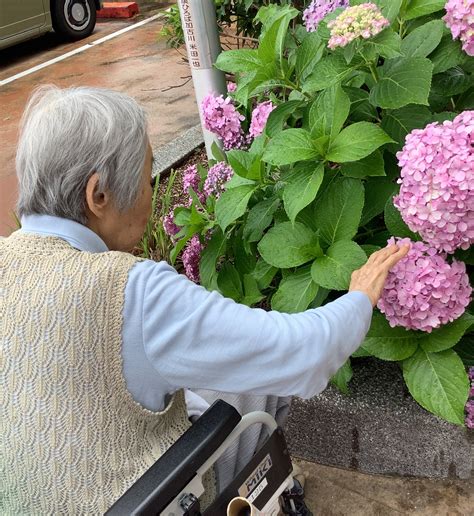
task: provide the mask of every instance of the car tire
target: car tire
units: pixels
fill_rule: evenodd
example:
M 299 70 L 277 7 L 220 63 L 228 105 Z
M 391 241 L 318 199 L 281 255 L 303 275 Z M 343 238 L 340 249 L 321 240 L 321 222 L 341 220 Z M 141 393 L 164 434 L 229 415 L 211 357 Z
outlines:
M 51 12 L 53 27 L 55 31 L 63 37 L 67 39 L 75 40 L 84 38 L 90 35 L 94 29 L 96 22 L 96 6 L 94 0 L 53 0 L 51 3 Z

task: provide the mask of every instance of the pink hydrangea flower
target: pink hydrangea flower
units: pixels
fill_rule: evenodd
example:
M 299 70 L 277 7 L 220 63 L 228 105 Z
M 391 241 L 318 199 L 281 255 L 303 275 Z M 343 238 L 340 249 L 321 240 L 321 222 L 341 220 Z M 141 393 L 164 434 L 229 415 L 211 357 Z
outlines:
M 179 232 L 181 228 L 174 223 L 174 219 L 173 210 L 163 217 L 163 222 L 162 220 L 164 230 L 167 235 L 171 237 L 175 235 Z
M 194 235 L 187 243 L 182 254 L 182 260 L 185 271 L 186 276 L 191 280 L 198 283 L 200 279 L 199 270 L 199 266 L 201 254 L 203 247 L 199 239 L 199 235 Z
M 237 84 L 233 82 L 228 82 L 227 85 L 227 90 L 230 94 L 231 93 L 235 92 L 237 88 Z
M 183 193 L 190 195 L 190 187 L 196 193 L 201 203 L 205 203 L 206 197 L 199 187 L 201 179 L 196 165 L 189 165 L 184 172 L 183 181 Z M 192 199 L 190 196 L 189 201 L 189 205 L 192 204 Z
M 422 242 L 411 242 L 408 238 L 402 239 L 391 238 L 388 243 L 412 244 L 410 250 L 406 256 L 392 268 L 385 283 L 383 292 L 377 306 L 386 317 L 391 327 L 400 326 L 410 329 L 424 331 L 429 333 L 434 329 L 453 321 L 462 315 L 469 303 L 472 291 L 464 262 L 453 260 L 451 264 L 446 261 L 446 257 L 433 248 Z
M 205 127 L 216 135 L 222 140 L 225 150 L 242 147 L 246 142 L 241 125 L 241 122 L 246 119 L 236 109 L 229 96 L 224 99 L 223 95 L 217 96 L 210 92 L 203 100 L 201 106 Z
M 262 134 L 266 124 L 268 118 L 272 110 L 276 108 L 271 101 L 266 101 L 261 103 L 260 103 L 253 109 L 251 123 L 249 131 L 249 135 L 254 138 Z
M 474 430 L 474 367 L 469 367 L 468 373 L 470 384 L 469 400 L 467 403 L 465 408 L 466 414 L 465 422 L 467 427 Z
M 303 13 L 303 21 L 307 31 L 312 32 L 316 31 L 320 21 L 326 17 L 330 13 L 340 7 L 344 7 L 345 8 L 349 6 L 349 0 L 313 0 Z
M 391 24 L 382 14 L 378 6 L 372 3 L 365 3 L 345 9 L 335 20 L 331 20 L 327 25 L 331 32 L 331 36 L 328 44 L 328 48 L 333 49 L 337 47 L 344 47 L 356 39 L 359 38 L 367 39 L 376 35 L 381 32 L 384 28 Z
M 208 174 L 203 187 L 204 194 L 207 196 L 215 196 L 217 199 L 224 192 L 225 188 L 225 184 L 230 180 L 233 175 L 233 169 L 224 162 L 219 162 L 211 167 L 208 172 Z
M 474 240 L 474 111 L 466 111 L 457 116 L 454 120 L 430 124 L 423 129 L 415 129 L 406 138 L 405 146 L 397 155 L 401 171 L 401 177 L 398 181 L 401 185 L 399 194 L 393 201 L 410 229 L 419 233 L 425 241 L 437 249 L 450 253 L 459 248 L 468 249 Z
M 459 38 L 462 43 L 462 48 L 469 56 L 474 56 L 474 0 L 448 0 L 445 6 L 446 14 L 443 19 L 451 31 L 453 39 Z

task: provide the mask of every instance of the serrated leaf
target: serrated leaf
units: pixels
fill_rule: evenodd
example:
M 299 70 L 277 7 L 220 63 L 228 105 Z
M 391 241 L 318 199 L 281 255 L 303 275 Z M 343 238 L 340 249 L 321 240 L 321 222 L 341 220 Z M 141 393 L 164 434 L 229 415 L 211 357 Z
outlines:
M 324 174 L 324 165 L 321 163 L 303 163 L 295 168 L 285 179 L 286 184 L 283 191 L 283 199 L 285 210 L 291 222 L 294 222 L 298 213 L 315 199 L 323 180 Z
M 419 337 L 421 332 L 410 331 L 400 327 L 392 328 L 389 324 L 384 315 L 378 312 L 374 312 L 370 328 L 368 333 L 361 347 L 368 353 L 380 359 L 388 361 L 398 361 L 403 360 L 413 355 L 418 348 Z
M 464 425 L 464 408 L 468 398 L 469 382 L 463 363 L 457 354 L 452 350 L 448 350 L 438 353 L 427 353 L 420 347 L 415 354 L 403 362 L 403 375 L 408 388 L 412 396 L 422 407 L 436 415 L 452 423 L 460 425 Z
M 451 348 L 457 344 L 463 336 L 467 330 L 471 328 L 474 323 L 474 316 L 466 313 L 456 320 L 437 329 L 428 334 L 420 340 L 420 344 L 424 351 L 428 353 L 440 352 Z
M 387 200 L 384 211 L 384 219 L 386 226 L 389 231 L 391 235 L 403 238 L 407 237 L 414 241 L 420 240 L 419 236 L 411 231 L 403 220 L 400 213 L 397 208 L 393 204 L 393 196 Z
M 366 122 L 358 122 L 347 127 L 341 131 L 330 145 L 326 158 L 331 161 L 342 163 L 360 160 L 373 152 L 382 145 L 393 141 L 379 126 Z
M 338 388 L 342 392 L 347 395 L 349 394 L 349 390 L 348 385 L 349 382 L 352 378 L 353 374 L 350 359 L 348 359 L 340 369 L 336 373 L 331 379 L 330 382 Z
M 433 77 L 432 89 L 433 93 L 443 97 L 449 97 L 463 93 L 469 89 L 474 83 L 473 75 L 466 73 L 461 67 L 457 66 L 448 70 L 442 74 L 438 74 Z
M 249 274 L 244 274 L 243 285 L 244 295 L 240 302 L 245 305 L 250 306 L 254 305 L 260 301 L 265 297 L 260 291 L 257 282 L 253 276 Z
M 209 288 L 213 283 L 217 276 L 216 267 L 216 263 L 218 259 L 224 252 L 226 242 L 225 237 L 220 228 L 216 228 L 213 232 L 212 236 L 203 250 L 201 255 L 199 267 L 200 279 L 200 284 L 207 288 Z
M 331 245 L 324 256 L 317 258 L 313 263 L 311 269 L 311 274 L 314 282 L 327 289 L 340 290 L 346 290 L 349 286 L 351 275 L 353 271 L 361 267 L 367 260 L 365 253 L 355 242 L 348 240 L 340 240 Z
M 378 150 L 359 161 L 354 162 L 344 163 L 341 168 L 341 172 L 345 177 L 362 178 L 373 176 L 385 176 L 384 167 L 384 162 L 382 153 Z
M 405 20 L 409 20 L 429 14 L 436 12 L 444 8 L 445 4 L 445 0 L 411 0 L 406 10 L 404 17 Z
M 397 57 L 401 55 L 401 44 L 402 42 L 400 36 L 396 32 L 389 28 L 387 28 L 377 35 L 376 36 L 365 41 L 365 45 L 363 49 L 364 55 L 368 51 L 373 53 L 372 60 L 379 54 L 388 59 Z
M 350 76 L 353 71 L 357 66 L 356 64 L 347 65 L 347 64 L 343 56 L 333 54 L 319 61 L 314 68 L 313 73 L 304 82 L 302 86 L 303 92 L 314 92 L 322 90 L 335 84 L 341 83 Z
M 351 102 L 350 115 L 350 119 L 355 122 L 375 120 L 378 115 L 376 109 L 369 101 L 369 94 L 367 91 L 353 87 L 343 87 L 344 91 L 348 94 Z
M 464 54 L 461 47 L 461 43 L 457 40 L 453 40 L 451 34 L 443 36 L 443 37 L 438 47 L 431 53 L 429 57 L 432 62 L 434 67 L 433 72 L 435 74 L 441 73 L 460 64 L 463 60 Z
M 282 280 L 277 291 L 272 298 L 271 305 L 273 310 L 288 313 L 294 313 L 301 312 L 307 309 L 310 304 L 317 294 L 319 286 L 313 282 L 311 275 L 311 266 L 305 266 L 291 273 Z
M 263 156 L 263 160 L 274 165 L 284 165 L 306 160 L 312 159 L 318 156 L 318 151 L 315 147 L 310 134 L 303 129 L 288 129 L 279 133 L 268 143 Z
M 283 130 L 283 126 L 287 120 L 296 109 L 301 105 L 301 101 L 297 100 L 290 100 L 276 107 L 270 114 L 267 120 L 265 127 L 265 134 L 271 138 Z
M 382 120 L 381 126 L 386 132 L 396 143 L 388 145 L 387 148 L 392 152 L 396 152 L 402 148 L 405 142 L 405 137 L 414 129 L 425 127 L 432 115 L 428 108 L 420 105 L 408 105 L 396 110 L 387 110 Z
M 235 73 L 235 72 L 242 73 L 247 73 L 253 70 L 257 70 L 261 68 L 262 64 L 257 50 L 249 49 L 241 49 L 237 50 L 229 50 L 220 53 L 216 61 L 215 67 L 223 71 Z
M 278 269 L 267 263 L 261 258 L 257 262 L 257 263 L 252 275 L 257 282 L 258 287 L 261 289 L 266 289 L 271 283 Z
M 312 136 L 316 138 L 326 135 L 333 139 L 339 134 L 349 114 L 351 102 L 349 98 L 338 83 L 328 88 L 321 93 L 311 107 L 309 115 L 309 123 Z
M 237 149 L 227 151 L 227 158 L 230 165 L 236 174 L 244 178 L 252 180 L 260 180 L 260 158 L 249 152 Z
M 219 224 L 223 231 L 233 222 L 245 213 L 249 199 L 255 190 L 255 186 L 251 185 L 244 185 L 224 191 L 216 203 L 215 212 L 217 223 Z
M 307 35 L 298 49 L 296 55 L 296 65 L 295 67 L 298 78 L 302 81 L 313 71 L 315 65 L 321 59 L 325 49 L 325 42 L 320 38 L 319 34 L 313 32 Z
M 278 199 L 266 199 L 253 206 L 249 211 L 244 229 L 244 238 L 249 242 L 254 242 L 258 241 L 262 238 L 264 230 L 270 225 L 273 219 L 273 215 L 279 206 L 280 200 Z
M 371 103 L 376 106 L 386 109 L 396 109 L 411 103 L 416 104 L 428 105 L 428 97 L 430 92 L 433 66 L 429 59 L 416 57 L 391 59 L 387 60 L 382 67 L 378 68 L 379 80 L 371 90 L 369 98 Z
M 319 253 L 317 238 L 314 232 L 301 223 L 284 222 L 274 226 L 267 232 L 258 245 L 258 250 L 263 259 L 269 264 L 279 268 L 288 268 L 300 266 L 315 258 Z
M 433 20 L 417 28 L 405 37 L 401 45 L 401 50 L 404 55 L 408 57 L 425 57 L 435 50 L 438 45 L 440 44 L 445 26 L 442 20 Z
M 239 274 L 235 267 L 230 263 L 226 261 L 223 266 L 218 275 L 217 280 L 217 284 L 220 291 L 225 297 L 229 297 L 237 302 L 239 302 L 243 296 L 243 292 L 241 279 Z
M 381 178 L 376 177 L 374 178 L 369 178 L 365 183 L 365 201 L 360 224 L 362 227 L 375 217 L 382 213 L 383 213 L 387 200 L 391 198 L 395 190 L 395 186 L 391 180 L 385 177 Z
M 349 178 L 339 178 L 331 183 L 316 205 L 314 214 L 317 226 L 320 231 L 320 237 L 322 241 L 329 245 L 339 240 L 351 240 L 357 233 L 364 203 L 364 189 L 360 180 Z

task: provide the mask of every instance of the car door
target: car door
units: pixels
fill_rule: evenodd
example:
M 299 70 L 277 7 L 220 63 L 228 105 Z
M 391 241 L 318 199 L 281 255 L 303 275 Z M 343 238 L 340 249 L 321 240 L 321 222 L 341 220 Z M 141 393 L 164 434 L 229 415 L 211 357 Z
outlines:
M 46 20 L 44 5 L 42 0 L 0 0 L 0 39 L 3 39 L 39 28 L 45 24 Z

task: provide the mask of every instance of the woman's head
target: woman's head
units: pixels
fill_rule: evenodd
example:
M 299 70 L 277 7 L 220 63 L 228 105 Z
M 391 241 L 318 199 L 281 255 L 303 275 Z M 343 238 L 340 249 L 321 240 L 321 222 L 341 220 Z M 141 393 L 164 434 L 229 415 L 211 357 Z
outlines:
M 20 188 L 18 206 L 20 216 L 32 214 L 48 214 L 73 220 L 88 226 L 99 234 L 111 249 L 125 249 L 133 246 L 140 238 L 150 212 L 151 200 L 150 178 L 152 158 L 148 140 L 145 112 L 134 99 L 118 92 L 88 87 L 64 89 L 48 86 L 37 89 L 31 97 L 23 116 L 16 160 L 16 165 Z

